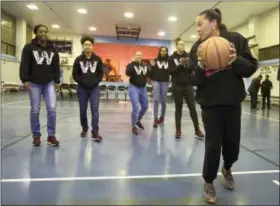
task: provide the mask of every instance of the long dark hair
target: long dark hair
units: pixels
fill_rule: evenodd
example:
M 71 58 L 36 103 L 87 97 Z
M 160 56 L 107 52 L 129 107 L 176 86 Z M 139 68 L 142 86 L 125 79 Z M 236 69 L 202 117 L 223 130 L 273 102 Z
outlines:
M 161 60 L 168 59 L 169 54 L 168 53 L 168 48 L 166 46 L 162 46 L 159 48 L 159 52 L 157 58 L 158 59 L 163 59 Z M 165 48 L 167 52 L 167 55 L 164 57 L 162 57 L 160 53 L 161 53 L 161 49 L 164 48 Z
M 200 15 L 205 15 L 205 16 L 209 21 L 213 21 L 216 20 L 217 22 L 217 23 L 219 30 L 227 30 L 226 26 L 222 23 L 222 15 L 220 10 L 216 8 L 217 9 L 209 9 L 204 11 L 199 14 Z

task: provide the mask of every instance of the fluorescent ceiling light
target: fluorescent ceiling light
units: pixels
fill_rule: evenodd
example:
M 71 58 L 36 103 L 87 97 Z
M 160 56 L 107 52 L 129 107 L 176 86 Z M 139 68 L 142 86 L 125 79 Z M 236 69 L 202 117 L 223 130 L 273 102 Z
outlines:
M 198 35 L 192 34 L 194 35 L 190 35 L 190 38 L 194 38 L 193 39 L 198 37 L 196 36 Z
M 32 10 L 38 10 L 38 7 L 36 5 L 32 4 L 28 4 L 26 7 Z
M 60 28 L 60 26 L 56 24 L 54 24 L 53 23 L 52 28 Z
M 129 12 L 127 12 L 123 15 L 127 18 L 132 18 L 134 16 L 133 13 Z
M 87 14 L 87 10 L 80 8 L 82 9 L 77 9 L 77 12 L 81 14 Z
M 157 34 L 160 36 L 164 36 L 165 34 L 166 33 L 162 31 Z
M 168 21 L 172 22 L 176 22 L 177 21 L 177 17 L 173 16 L 169 17 Z
M 94 31 L 96 31 L 98 29 L 94 27 L 90 27 L 89 30 Z

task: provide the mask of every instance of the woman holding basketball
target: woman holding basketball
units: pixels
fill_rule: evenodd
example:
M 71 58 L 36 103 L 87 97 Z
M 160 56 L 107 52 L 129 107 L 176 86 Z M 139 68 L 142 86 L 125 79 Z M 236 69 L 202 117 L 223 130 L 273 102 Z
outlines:
M 152 66 L 151 68 L 151 72 L 150 76 L 153 81 L 154 101 L 154 122 L 153 127 L 157 127 L 160 124 L 164 122 L 164 119 L 166 111 L 166 99 L 169 86 L 170 74 L 169 76 L 168 65 L 168 48 L 166 47 L 161 47 L 159 50 L 159 54 L 155 60 L 151 60 L 150 62 Z M 160 105 L 161 103 L 161 114 L 159 119 L 158 117 L 159 103 Z
M 175 40 L 177 50 L 170 56 L 168 61 L 169 67 L 169 72 L 172 78 L 172 91 L 175 103 L 175 115 L 176 131 L 175 138 L 181 138 L 182 133 L 181 132 L 181 120 L 182 116 L 183 100 L 185 100 L 189 109 L 191 118 L 193 122 L 195 131 L 195 135 L 200 138 L 203 138 L 204 136 L 199 127 L 198 117 L 195 105 L 194 92 L 193 88 L 189 81 L 190 77 L 190 74 L 187 68 L 188 68 L 187 60 L 189 55 L 185 50 L 185 45 L 184 41 L 179 38 Z
M 221 12 L 217 9 L 213 10 L 212 9 L 201 12 L 197 17 L 196 22 L 199 39 L 193 46 L 190 53 L 190 65 L 189 69 L 193 71 L 191 81 L 194 86 L 197 86 L 196 101 L 201 105 L 202 111 L 202 117 L 206 133 L 205 142 L 205 153 L 203 171 L 203 177 L 205 181 L 204 188 L 204 200 L 210 203 L 216 203 L 215 189 L 213 183 L 217 176 L 220 161 L 221 147 L 224 161 L 222 172 L 224 179 L 224 186 L 230 190 L 234 189 L 234 180 L 231 171 L 232 165 L 237 161 L 239 153 L 241 122 L 241 103 L 245 98 L 245 88 L 242 78 L 250 77 L 257 69 L 257 61 L 252 55 L 248 46 L 248 41 L 240 34 L 236 32 L 228 32 L 225 26 L 221 22 Z M 219 36 L 227 39 L 230 43 L 230 56 L 229 67 L 218 70 L 212 71 L 204 67 L 203 61 L 215 61 L 215 59 L 198 59 L 196 54 L 201 43 L 213 36 Z

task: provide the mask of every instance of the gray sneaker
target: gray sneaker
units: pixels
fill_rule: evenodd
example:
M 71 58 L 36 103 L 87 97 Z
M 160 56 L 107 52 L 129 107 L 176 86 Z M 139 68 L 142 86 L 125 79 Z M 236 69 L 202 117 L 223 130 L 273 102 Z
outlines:
M 205 183 L 204 186 L 204 190 L 203 197 L 206 202 L 212 204 L 216 204 L 216 197 L 215 188 L 213 184 Z
M 223 183 L 224 187 L 229 190 L 233 190 L 235 185 L 234 183 L 234 179 L 232 175 L 231 170 L 227 170 L 224 168 L 222 168 L 222 171 L 221 171 L 224 178 Z

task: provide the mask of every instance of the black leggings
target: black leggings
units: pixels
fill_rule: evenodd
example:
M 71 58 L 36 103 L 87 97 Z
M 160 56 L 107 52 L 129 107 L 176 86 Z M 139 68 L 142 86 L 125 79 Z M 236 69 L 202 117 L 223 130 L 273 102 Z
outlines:
M 185 99 L 186 102 L 189 110 L 190 111 L 190 115 L 194 125 L 195 130 L 198 130 L 199 128 L 198 116 L 197 113 L 195 104 L 194 91 L 193 87 L 190 85 L 185 86 L 181 86 L 174 84 L 172 84 L 172 88 L 173 96 L 175 103 L 175 115 L 176 129 L 179 130 L 181 129 L 181 121 L 183 105 L 183 100 Z
M 224 169 L 229 170 L 232 166 L 238 159 L 239 153 L 240 138 L 241 122 L 241 105 L 235 105 L 233 106 L 220 106 L 204 108 L 202 106 L 202 118 L 205 130 L 205 151 L 203 171 L 203 176 L 204 180 L 208 183 L 212 183 L 216 179 L 219 167 L 221 152 L 222 150 L 222 154 L 224 162 Z

